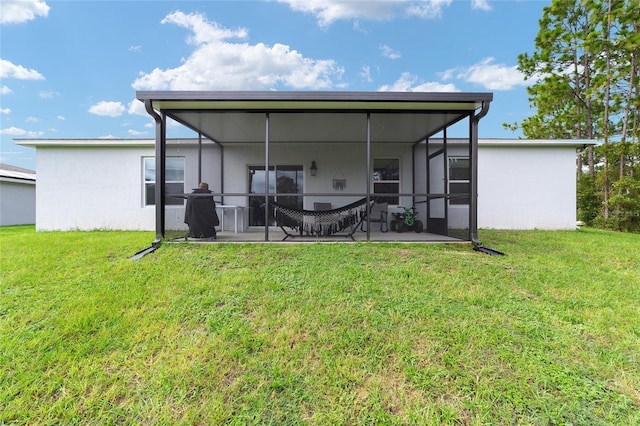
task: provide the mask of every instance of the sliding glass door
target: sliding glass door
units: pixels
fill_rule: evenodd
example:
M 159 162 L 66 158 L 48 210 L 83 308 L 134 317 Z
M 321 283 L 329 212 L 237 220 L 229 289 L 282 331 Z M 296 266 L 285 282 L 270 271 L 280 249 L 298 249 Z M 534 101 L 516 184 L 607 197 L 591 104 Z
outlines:
M 302 165 L 278 165 L 269 167 L 269 188 L 270 200 L 274 200 L 282 204 L 299 209 L 303 209 L 303 196 L 295 194 L 302 194 L 304 187 L 303 182 L 304 174 Z M 265 226 L 264 198 L 266 175 L 265 166 L 249 166 L 249 192 L 253 194 L 263 194 L 249 197 L 249 226 Z M 275 225 L 272 215 L 269 215 L 269 221 L 268 225 Z

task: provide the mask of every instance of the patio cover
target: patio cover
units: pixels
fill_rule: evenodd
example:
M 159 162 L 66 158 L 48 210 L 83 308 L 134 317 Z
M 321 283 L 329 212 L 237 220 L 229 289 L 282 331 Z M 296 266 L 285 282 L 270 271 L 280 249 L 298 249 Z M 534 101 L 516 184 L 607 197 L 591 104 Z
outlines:
M 475 244 L 477 240 L 477 148 L 478 122 L 488 111 L 493 93 L 433 92 L 355 92 L 245 91 L 138 91 L 135 96 L 145 104 L 146 109 L 156 122 L 156 195 L 156 240 L 164 239 L 164 181 L 164 164 L 166 145 L 166 116 L 221 145 L 237 143 L 264 143 L 266 152 L 265 168 L 269 165 L 269 142 L 366 142 L 368 154 L 370 143 L 421 142 L 465 118 L 470 117 L 469 139 L 471 167 L 470 238 Z M 363 141 L 363 113 L 366 114 L 366 141 Z M 376 119 L 370 120 L 372 113 Z

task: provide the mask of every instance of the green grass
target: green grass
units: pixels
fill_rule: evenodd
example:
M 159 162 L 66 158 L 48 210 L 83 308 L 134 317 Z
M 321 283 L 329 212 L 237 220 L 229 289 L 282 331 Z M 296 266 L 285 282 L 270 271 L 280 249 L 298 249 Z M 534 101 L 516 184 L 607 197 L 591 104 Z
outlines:
M 640 424 L 640 236 L 585 229 L 573 232 L 480 231 L 484 244 L 508 253 L 505 258 L 473 252 L 468 245 L 377 244 L 373 243 L 280 245 L 254 244 L 169 244 L 135 262 L 126 258 L 153 241 L 152 233 L 120 232 L 35 233 L 32 227 L 0 227 L 0 424 L 484 424 Z

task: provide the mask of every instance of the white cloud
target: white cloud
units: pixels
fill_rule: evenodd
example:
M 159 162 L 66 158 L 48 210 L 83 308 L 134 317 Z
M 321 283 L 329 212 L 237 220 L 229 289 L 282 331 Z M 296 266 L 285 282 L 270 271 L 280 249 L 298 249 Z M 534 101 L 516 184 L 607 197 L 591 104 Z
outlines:
M 11 24 L 27 22 L 34 19 L 38 16 L 45 17 L 48 15 L 50 8 L 44 1 L 36 0 L 2 0 L 0 3 L 0 24 Z
M 64 116 L 60 115 L 59 114 L 56 118 L 61 121 L 65 121 L 67 119 Z
M 228 40 L 246 38 L 247 33 L 245 29 L 231 30 L 220 27 L 217 23 L 208 21 L 202 14 L 187 14 L 177 11 L 164 18 L 161 22 L 174 24 L 188 29 L 191 33 L 186 40 L 197 47 L 177 68 L 163 69 L 157 68 L 148 73 L 142 73 L 131 85 L 138 90 L 217 90 L 228 89 L 259 90 L 272 89 L 282 86 L 297 89 L 315 89 L 330 88 L 336 85 L 335 80 L 341 77 L 343 69 L 336 64 L 334 60 L 319 60 L 307 57 L 285 45 L 276 43 L 272 47 L 261 43 L 253 45 L 243 42 L 232 42 Z
M 169 117 L 168 117 L 166 121 L 167 127 L 170 128 L 178 128 L 182 129 L 184 128 L 183 124 L 180 123 Z
M 12 93 L 13 93 L 12 89 L 11 89 L 7 86 L 2 86 L 0 89 L 0 94 L 5 95 Z
M 133 129 L 129 129 L 128 132 L 128 134 L 134 136 L 138 136 L 147 134 L 147 132 L 143 132 L 134 130 Z
M 362 79 L 367 82 L 372 82 L 373 80 L 371 76 L 371 73 L 370 66 L 364 66 L 361 68 L 361 72 L 359 74 Z
M 401 55 L 398 51 L 393 50 L 389 45 L 383 44 L 384 45 L 380 45 L 380 48 L 382 56 L 391 59 L 398 59 L 402 56 Z
M 27 131 L 23 129 L 14 127 L 13 126 L 8 128 L 2 129 L 0 129 L 0 134 L 7 135 L 17 136 L 21 136 L 26 135 Z
M 141 45 L 134 45 L 129 48 L 129 51 L 136 52 L 137 52 L 141 51 L 142 47 Z
M 339 20 L 388 20 L 401 15 L 415 16 L 426 19 L 436 18 L 441 16 L 444 8 L 451 4 L 453 0 L 368 0 L 364 1 L 342 0 L 278 0 L 279 2 L 288 4 L 292 10 L 314 15 L 321 27 L 326 27 Z M 481 3 L 487 0 L 474 0 Z
M 421 1 L 413 2 L 407 9 L 408 14 L 411 15 L 426 19 L 438 18 L 442 16 L 443 10 L 444 8 L 449 6 L 452 2 L 452 0 L 423 0 Z
M 39 119 L 35 117 L 31 116 L 28 116 L 25 120 L 26 122 L 31 123 L 35 123 L 39 122 Z
M 0 130 L 0 134 L 4 135 L 17 136 L 37 137 L 42 135 L 44 133 L 40 131 L 36 132 L 37 131 L 29 131 L 19 128 L 13 127 L 13 126 L 8 128 L 2 129 Z
M 508 66 L 504 64 L 493 64 L 494 58 L 489 56 L 478 63 L 466 68 L 462 67 L 447 70 L 439 75 L 445 80 L 454 78 L 461 79 L 467 82 L 478 84 L 489 90 L 510 90 L 517 86 L 523 86 L 528 84 L 525 80 L 523 75 L 517 68 L 517 66 Z
M 404 72 L 397 81 L 390 85 L 384 85 L 379 88 L 378 91 L 409 92 L 459 92 L 459 91 L 454 84 L 445 84 L 434 82 L 419 83 L 417 76 L 407 72 Z
M 405 0 L 388 0 L 366 1 L 330 0 L 278 0 L 279 2 L 288 4 L 291 9 L 295 11 L 311 14 L 315 16 L 320 26 L 326 27 L 339 20 L 357 19 L 378 20 L 388 19 L 394 16 L 398 7 L 405 3 Z
M 13 78 L 23 80 L 45 80 L 44 76 L 37 71 L 32 69 L 28 69 L 20 65 L 16 65 L 9 61 L 8 60 L 0 59 L 0 78 Z
M 9 108 L 0 108 L 0 113 L 3 114 L 9 114 L 11 113 L 11 109 Z
M 88 111 L 93 114 L 101 116 L 117 117 L 121 115 L 125 111 L 125 107 L 123 106 L 121 102 L 105 101 L 101 101 L 96 104 L 91 106 Z
M 128 113 L 130 114 L 144 116 L 151 118 L 150 117 L 145 108 L 144 103 L 136 99 L 133 99 L 128 105 Z
M 38 96 L 43 99 L 52 99 L 60 94 L 59 92 L 49 91 L 43 91 L 39 93 Z
M 486 11 L 488 11 L 492 9 L 487 0 L 472 0 L 471 5 L 473 10 L 474 9 L 478 9 Z
M 143 116 L 148 118 L 150 120 L 144 124 L 145 128 L 153 129 L 155 126 L 155 122 L 151 116 L 148 113 L 143 103 L 136 99 L 133 99 L 128 105 L 128 114 L 135 115 Z M 168 117 L 167 120 L 167 127 L 184 128 L 183 125 Z M 148 134 L 148 132 L 140 132 L 140 134 Z M 133 132 L 131 129 L 129 132 Z
M 353 25 L 353 30 L 361 33 L 367 35 L 371 32 L 366 28 L 362 26 L 360 21 L 356 20 L 354 20 Z
M 444 80 L 449 80 L 455 78 L 458 68 L 452 68 L 439 73 L 440 78 Z

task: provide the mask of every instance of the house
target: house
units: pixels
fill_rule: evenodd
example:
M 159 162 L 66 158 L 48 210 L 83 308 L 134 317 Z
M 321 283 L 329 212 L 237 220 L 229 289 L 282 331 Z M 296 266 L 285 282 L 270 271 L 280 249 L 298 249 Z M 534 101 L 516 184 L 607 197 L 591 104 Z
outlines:
M 0 164 L 0 226 L 30 224 L 34 224 L 36 219 L 36 175 L 34 171 L 5 164 Z
M 260 92 L 137 92 L 156 122 L 156 139 L 19 139 L 16 143 L 37 149 L 38 191 L 37 229 L 155 229 L 157 241 L 185 235 L 185 198 L 202 180 L 214 190 L 222 221 L 219 240 L 279 241 L 283 238 L 282 213 L 295 212 L 298 221 L 317 229 L 319 204 L 330 210 L 322 215 L 322 221 L 335 214 L 331 236 L 343 234 L 336 224 L 354 231 L 340 210 L 345 206 L 387 203 L 387 225 L 403 221 L 404 208 L 415 207 L 415 219 L 423 224 L 422 229 L 404 228 L 382 232 L 376 223 L 364 226 L 350 236 L 360 240 L 425 241 L 477 241 L 477 227 L 516 229 L 573 229 L 575 225 L 575 169 L 576 149 L 582 149 L 589 141 L 534 141 L 477 139 L 478 123 L 487 112 L 493 95 L 484 93 Z M 167 139 L 165 122 L 170 118 L 195 131 L 192 139 Z M 308 235 L 299 228 L 290 236 Z M 351 216 L 362 219 L 362 210 Z

